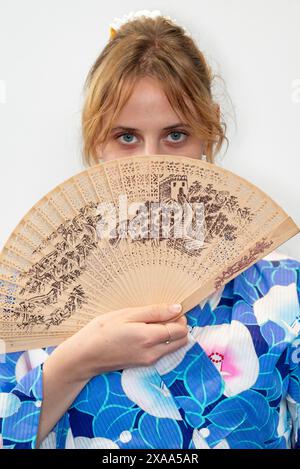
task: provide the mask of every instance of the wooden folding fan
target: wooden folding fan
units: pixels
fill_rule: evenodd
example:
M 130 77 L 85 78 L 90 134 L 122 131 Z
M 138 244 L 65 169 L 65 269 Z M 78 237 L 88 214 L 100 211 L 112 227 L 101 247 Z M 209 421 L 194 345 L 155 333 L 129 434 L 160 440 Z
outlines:
M 181 156 L 165 155 L 146 155 L 121 158 L 94 166 L 75 175 L 62 183 L 38 201 L 22 219 L 7 240 L 0 257 L 0 338 L 4 340 L 6 352 L 57 345 L 78 330 L 97 315 L 118 309 L 157 303 L 182 303 L 184 314 L 236 276 L 300 231 L 298 227 L 283 209 L 265 193 L 253 184 L 230 171 L 204 161 Z

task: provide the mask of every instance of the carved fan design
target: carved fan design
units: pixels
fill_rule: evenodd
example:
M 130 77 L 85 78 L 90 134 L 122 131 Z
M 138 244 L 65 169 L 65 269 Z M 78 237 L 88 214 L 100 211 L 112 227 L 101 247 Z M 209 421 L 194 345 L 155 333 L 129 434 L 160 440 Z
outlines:
M 0 338 L 5 341 L 6 352 L 56 345 L 77 331 L 96 315 L 123 308 L 162 302 L 182 302 L 184 314 L 193 307 L 247 268 L 299 232 L 299 228 L 283 209 L 265 193 L 250 182 L 230 171 L 209 163 L 183 156 L 163 155 L 147 155 L 122 158 L 94 166 L 77 174 L 60 184 L 36 203 L 15 228 L 3 248 L 0 259 Z

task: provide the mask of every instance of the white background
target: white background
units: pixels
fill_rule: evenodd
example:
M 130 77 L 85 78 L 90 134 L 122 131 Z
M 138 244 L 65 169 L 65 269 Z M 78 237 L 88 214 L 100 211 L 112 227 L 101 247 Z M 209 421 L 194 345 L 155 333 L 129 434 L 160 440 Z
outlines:
M 220 165 L 243 176 L 269 194 L 300 226 L 299 168 L 300 148 L 300 0 L 223 0 L 147 1 L 53 0 L 0 0 L 0 100 L 1 214 L 0 248 L 20 220 L 35 203 L 58 184 L 85 168 L 81 161 L 81 136 L 80 123 L 84 81 L 89 69 L 109 38 L 109 25 L 114 18 L 141 9 L 156 9 L 176 20 L 192 34 L 214 70 L 225 81 L 215 80 L 215 94 L 228 126 L 229 149 L 225 155 L 220 155 Z M 278 247 L 281 252 L 300 259 L 300 234 Z

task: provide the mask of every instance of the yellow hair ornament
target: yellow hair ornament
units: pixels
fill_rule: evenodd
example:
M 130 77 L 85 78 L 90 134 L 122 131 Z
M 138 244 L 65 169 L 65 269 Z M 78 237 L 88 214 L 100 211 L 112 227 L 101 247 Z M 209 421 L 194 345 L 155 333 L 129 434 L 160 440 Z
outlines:
M 116 29 L 115 29 L 112 27 L 110 27 L 110 37 L 111 39 L 115 37 L 114 36 L 116 35 Z

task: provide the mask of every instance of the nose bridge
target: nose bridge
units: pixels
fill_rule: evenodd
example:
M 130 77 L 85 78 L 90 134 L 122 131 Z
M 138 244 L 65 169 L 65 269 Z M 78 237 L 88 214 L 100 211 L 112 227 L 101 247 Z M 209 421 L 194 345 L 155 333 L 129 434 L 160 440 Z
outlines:
M 156 135 L 152 135 L 146 135 L 144 138 L 145 143 L 144 146 L 144 153 L 147 154 L 158 154 L 159 152 L 159 137 Z

